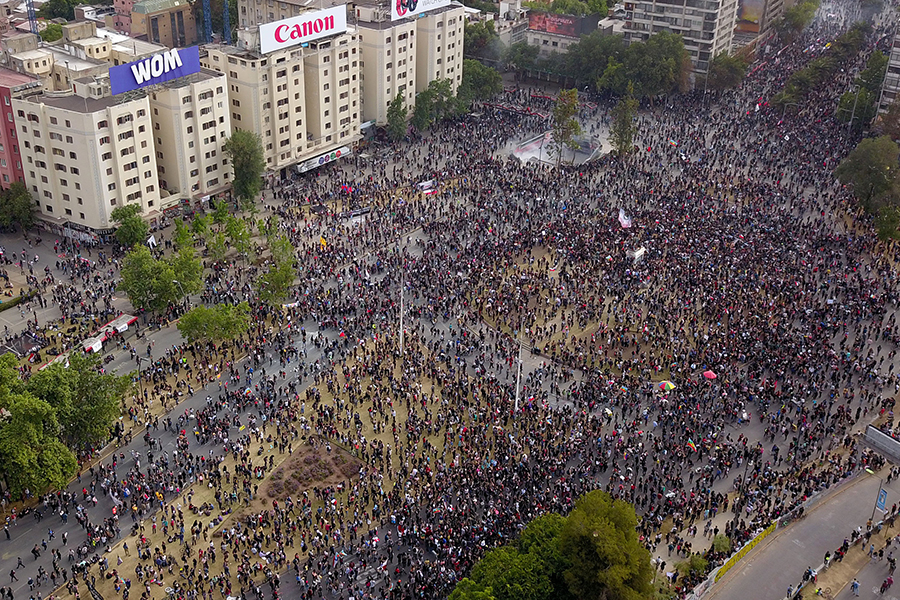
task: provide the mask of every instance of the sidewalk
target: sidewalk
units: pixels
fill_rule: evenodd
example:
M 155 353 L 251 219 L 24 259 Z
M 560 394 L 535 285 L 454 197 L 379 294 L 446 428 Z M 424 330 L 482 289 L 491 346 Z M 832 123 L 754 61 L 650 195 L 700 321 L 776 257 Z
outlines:
M 720 600 L 745 600 L 752 588 L 754 598 L 780 600 L 785 598 L 789 586 L 796 587 L 807 567 L 816 568 L 822 564 L 826 552 L 834 552 L 857 526 L 864 526 L 871 516 L 879 485 L 879 476 L 862 475 L 853 483 L 840 489 L 808 513 L 806 517 L 777 532 L 737 564 L 709 594 L 706 598 Z M 895 480 L 883 486 L 888 490 L 888 506 L 900 497 L 900 481 Z M 811 597 L 811 591 L 804 593 L 804 597 Z M 843 560 L 848 565 L 849 556 Z

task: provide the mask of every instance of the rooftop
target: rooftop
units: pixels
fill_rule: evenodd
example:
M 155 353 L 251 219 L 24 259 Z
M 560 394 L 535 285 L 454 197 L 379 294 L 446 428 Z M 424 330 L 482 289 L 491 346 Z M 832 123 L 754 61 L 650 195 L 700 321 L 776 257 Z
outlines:
M 143 14 L 150 14 L 170 9 L 181 6 L 189 6 L 189 2 L 186 0 L 141 0 L 133 5 L 132 12 Z
M 0 86 L 11 88 L 37 83 L 40 86 L 40 81 L 35 77 L 4 68 L 0 68 Z
M 102 98 L 87 98 L 70 93 L 66 94 L 45 94 L 47 93 L 28 97 L 25 101 L 36 104 L 40 104 L 72 112 L 84 114 L 98 112 L 103 110 L 109 107 L 120 103 L 118 97 L 109 96 Z

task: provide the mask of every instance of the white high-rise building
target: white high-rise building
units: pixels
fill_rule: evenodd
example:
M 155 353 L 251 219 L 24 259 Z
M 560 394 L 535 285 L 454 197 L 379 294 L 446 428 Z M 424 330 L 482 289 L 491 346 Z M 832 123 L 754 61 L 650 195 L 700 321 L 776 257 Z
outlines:
M 70 228 L 102 237 L 113 232 L 115 226 L 110 219 L 110 213 L 118 206 L 138 204 L 145 215 L 159 210 L 160 196 L 149 98 L 145 95 L 124 101 L 109 95 L 108 80 L 95 80 L 75 81 L 74 91 L 48 93 L 12 100 L 24 162 L 25 183 L 39 205 L 39 218 L 58 234 Z
M 322 164 L 350 152 L 350 146 L 360 138 L 361 96 L 359 35 L 352 29 L 264 54 L 260 52 L 259 30 L 253 28 L 239 32 L 239 42 L 237 46 L 210 45 L 205 47 L 205 55 L 201 54 L 201 65 L 224 74 L 227 83 L 232 127 L 256 132 L 261 136 L 267 170 L 277 170 L 324 157 Z
M 897 34 L 894 38 L 887 68 L 885 75 L 879 106 L 879 113 L 883 113 L 887 112 L 891 104 L 896 101 L 900 92 L 900 34 Z
M 708 70 L 709 61 L 717 54 L 731 51 L 737 8 L 737 0 L 647 0 L 625 3 L 626 14 L 625 37 L 627 41 L 646 41 L 652 34 L 662 31 L 668 31 L 681 35 L 692 62 L 695 76 L 694 84 L 702 86 Z

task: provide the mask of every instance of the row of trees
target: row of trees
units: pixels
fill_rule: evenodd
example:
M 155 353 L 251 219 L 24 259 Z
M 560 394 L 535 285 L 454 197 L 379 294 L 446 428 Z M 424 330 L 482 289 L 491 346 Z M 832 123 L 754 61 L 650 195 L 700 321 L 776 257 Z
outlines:
M 818 58 L 811 60 L 805 68 L 793 72 L 786 82 L 784 89 L 773 97 L 772 103 L 777 106 L 785 108 L 792 105 L 798 106 L 809 92 L 828 79 L 859 52 L 871 27 L 866 23 L 857 23 L 833 42 L 826 54 Z
M 627 44 L 622 36 L 605 35 L 598 30 L 582 37 L 564 54 L 553 54 L 546 58 L 538 58 L 538 47 L 520 41 L 502 52 L 502 62 L 518 70 L 535 70 L 572 78 L 579 88 L 588 87 L 597 92 L 609 92 L 618 96 L 625 96 L 630 82 L 636 97 L 650 97 L 675 91 L 687 91 L 692 65 L 681 37 L 670 32 L 659 32 L 653 35 L 645 42 L 634 42 Z M 487 44 L 485 48 L 493 48 L 493 44 Z
M 16 359 L 9 353 L 0 356 L 0 458 L 6 482 L 14 497 L 21 497 L 27 490 L 34 494 L 42 493 L 49 489 L 64 486 L 77 470 L 76 453 L 107 441 L 116 428 L 122 398 L 132 384 L 129 377 L 100 373 L 99 356 L 75 351 L 68 358 L 68 365 L 57 363 L 35 373 L 25 382 L 20 379 Z
M 526 1 L 522 5 L 536 12 L 547 12 L 555 14 L 581 16 L 598 14 L 604 16 L 606 15 L 608 11 L 606 0 L 554 0 L 549 3 L 538 0 Z
M 639 541 L 636 528 L 637 520 L 633 506 L 597 489 L 581 497 L 567 518 L 551 512 L 530 522 L 515 543 L 489 551 L 473 568 L 470 576 L 460 582 L 450 596 L 450 600 L 574 600 L 603 598 L 625 600 L 641 600 L 652 596 L 654 570 L 650 561 L 650 554 Z
M 853 193 L 863 211 L 874 217 L 878 237 L 883 240 L 900 239 L 900 175 L 898 175 L 898 158 L 900 158 L 900 148 L 888 135 L 875 138 L 866 138 L 844 159 L 834 173 L 842 184 L 852 186 Z
M 497 71 L 475 60 L 465 59 L 463 63 L 463 77 L 457 92 L 454 96 L 451 79 L 432 80 L 426 89 L 417 95 L 408 124 L 420 131 L 426 131 L 434 122 L 465 112 L 473 102 L 488 99 L 502 91 L 502 78 Z M 407 133 L 407 121 L 410 111 L 406 104 L 404 92 L 399 92 L 388 107 L 386 129 L 391 139 L 395 141 L 402 139 Z
M 878 109 L 877 105 L 880 99 L 881 91 L 889 60 L 887 55 L 876 50 L 870 56 L 867 62 L 867 68 L 853 81 L 858 90 L 845 92 L 839 100 L 836 118 L 843 122 L 848 123 L 860 130 L 864 128 L 876 117 Z

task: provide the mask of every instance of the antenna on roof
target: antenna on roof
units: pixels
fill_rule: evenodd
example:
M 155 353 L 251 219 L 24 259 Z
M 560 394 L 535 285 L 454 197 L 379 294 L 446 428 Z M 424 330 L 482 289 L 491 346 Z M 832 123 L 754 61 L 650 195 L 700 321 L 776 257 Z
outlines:
M 229 0 L 223 0 L 224 9 L 223 10 L 224 41 L 225 44 L 231 44 L 231 33 L 229 11 Z
M 33 0 L 25 0 L 30 29 L 31 33 L 38 35 L 39 34 L 37 21 L 36 18 L 36 14 Z
M 207 43 L 212 43 L 212 32 L 211 15 L 210 0 L 203 0 L 202 4 L 204 16 L 204 28 L 205 38 Z

